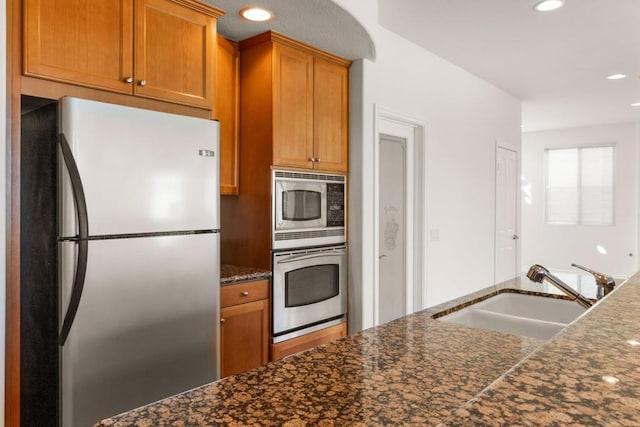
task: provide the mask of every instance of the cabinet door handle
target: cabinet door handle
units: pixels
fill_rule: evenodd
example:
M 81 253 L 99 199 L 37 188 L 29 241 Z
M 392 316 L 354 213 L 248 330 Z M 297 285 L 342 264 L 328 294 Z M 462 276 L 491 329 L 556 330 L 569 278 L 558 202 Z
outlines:
M 223 318 L 221 318 L 220 321 L 221 324 L 225 323 L 225 319 Z
M 140 80 L 139 83 L 140 86 L 146 86 L 147 83 L 146 80 L 142 79 L 144 80 Z
M 248 297 L 249 293 L 248 291 L 243 291 L 241 294 L 241 295 L 246 297 L 247 295 Z
M 311 157 L 307 159 L 310 160 L 308 161 L 314 162 L 317 160 L 313 157 Z
M 131 77 L 125 77 L 124 82 L 128 83 L 132 83 L 133 82 L 133 78 Z

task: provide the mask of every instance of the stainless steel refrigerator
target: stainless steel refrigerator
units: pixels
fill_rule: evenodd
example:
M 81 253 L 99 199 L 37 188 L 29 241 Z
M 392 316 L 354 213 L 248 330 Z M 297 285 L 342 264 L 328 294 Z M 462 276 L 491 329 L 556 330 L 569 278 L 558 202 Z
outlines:
M 59 305 L 60 420 L 62 426 L 88 426 L 102 419 L 207 383 L 219 378 L 219 172 L 219 125 L 217 121 L 199 119 L 67 97 L 59 101 L 58 215 L 60 220 L 58 241 Z

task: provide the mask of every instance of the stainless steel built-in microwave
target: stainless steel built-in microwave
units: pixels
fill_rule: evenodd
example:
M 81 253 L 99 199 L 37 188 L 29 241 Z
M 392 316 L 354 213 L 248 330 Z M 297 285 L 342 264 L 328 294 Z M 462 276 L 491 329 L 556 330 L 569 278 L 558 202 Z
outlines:
M 272 249 L 282 249 L 344 243 L 346 239 L 345 230 L 346 206 L 346 177 L 342 175 L 324 174 L 291 171 L 273 170 L 272 175 L 273 212 Z

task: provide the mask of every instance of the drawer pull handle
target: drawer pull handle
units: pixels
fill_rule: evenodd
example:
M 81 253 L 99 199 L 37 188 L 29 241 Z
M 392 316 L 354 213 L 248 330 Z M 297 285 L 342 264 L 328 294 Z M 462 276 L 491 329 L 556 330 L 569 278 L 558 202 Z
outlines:
M 249 295 L 249 292 L 247 291 L 243 291 L 241 295 L 246 297 L 247 296 Z

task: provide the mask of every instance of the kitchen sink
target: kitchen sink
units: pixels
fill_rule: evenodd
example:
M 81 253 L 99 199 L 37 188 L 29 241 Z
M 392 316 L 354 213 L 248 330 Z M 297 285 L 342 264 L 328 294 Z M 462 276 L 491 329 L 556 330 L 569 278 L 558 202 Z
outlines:
M 437 320 L 478 328 L 543 339 L 549 339 L 586 311 L 586 309 L 572 301 L 562 299 L 524 294 L 512 293 L 502 293 L 439 318 L 436 313 Z

